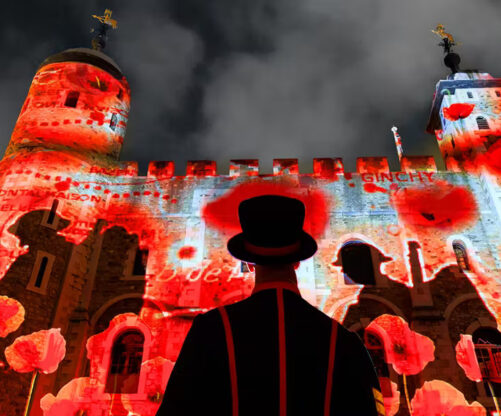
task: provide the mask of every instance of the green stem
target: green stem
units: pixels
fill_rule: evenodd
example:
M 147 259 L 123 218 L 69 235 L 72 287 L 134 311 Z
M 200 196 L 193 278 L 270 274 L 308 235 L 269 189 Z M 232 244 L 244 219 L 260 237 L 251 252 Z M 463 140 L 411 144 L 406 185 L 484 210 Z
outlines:
M 404 374 L 403 373 L 403 378 L 404 390 L 407 406 L 409 411 L 409 415 L 413 416 L 412 415 L 412 410 L 409 398 L 408 390 L 407 385 L 406 375 Z
M 39 373 L 37 370 L 35 370 L 32 377 L 31 382 L 28 398 L 25 409 L 24 414 L 24 416 L 28 416 L 29 413 L 32 405 L 33 399 L 33 395 L 38 377 Z
M 492 397 L 493 399 L 497 414 L 499 415 L 501 414 L 500 411 L 499 405 L 493 389 L 492 385 L 490 381 L 487 381 L 488 386 Z

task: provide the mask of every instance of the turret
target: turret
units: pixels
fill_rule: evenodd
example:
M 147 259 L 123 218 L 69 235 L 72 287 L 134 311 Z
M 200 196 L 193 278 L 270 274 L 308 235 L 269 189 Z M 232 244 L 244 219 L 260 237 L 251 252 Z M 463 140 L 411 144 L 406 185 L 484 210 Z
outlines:
M 80 48 L 67 50 L 49 57 L 40 66 L 35 76 L 17 121 L 5 156 L 27 152 L 54 150 L 71 153 L 85 160 L 118 159 L 124 137 L 130 104 L 130 92 L 128 84 L 117 64 L 100 50 Z
M 489 74 L 474 70 L 459 70 L 460 56 L 452 52 L 452 47 L 455 43 L 451 35 L 442 31 L 443 41 L 440 45 L 444 47 L 445 54 L 444 63 L 450 68 L 452 73 L 444 80 L 438 81 L 427 128 L 427 132 L 435 134 L 447 169 L 453 171 L 478 172 L 485 168 L 492 173 L 501 174 L 500 150 L 501 140 L 501 79 L 493 77 Z

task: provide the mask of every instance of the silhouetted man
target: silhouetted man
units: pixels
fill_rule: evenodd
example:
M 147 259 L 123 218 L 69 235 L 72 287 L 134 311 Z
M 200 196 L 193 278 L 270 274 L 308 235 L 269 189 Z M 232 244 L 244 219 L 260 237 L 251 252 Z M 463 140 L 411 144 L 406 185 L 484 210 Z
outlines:
M 255 264 L 255 287 L 251 296 L 243 301 L 213 310 L 196 317 L 188 334 L 170 378 L 158 416 L 197 415 L 308 416 L 317 415 L 363 416 L 384 415 L 383 399 L 379 389 L 378 380 L 367 351 L 358 337 L 302 299 L 297 286 L 294 264 L 310 257 L 316 252 L 317 246 L 313 238 L 303 230 L 305 207 L 301 201 L 281 196 L 265 195 L 243 201 L 239 207 L 239 217 L 243 232 L 230 239 L 227 246 L 230 253 L 242 261 Z

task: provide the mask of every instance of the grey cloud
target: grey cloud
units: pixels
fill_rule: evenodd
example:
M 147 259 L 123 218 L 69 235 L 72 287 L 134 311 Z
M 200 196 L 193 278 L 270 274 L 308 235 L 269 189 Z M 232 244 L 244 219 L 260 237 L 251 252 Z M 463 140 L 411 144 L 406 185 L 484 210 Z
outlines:
M 501 56 L 498 52 L 501 10 L 497 0 L 343 0 L 206 0 L 72 1 L 8 3 L 1 17 L 0 58 L 0 98 L 1 146 L 5 147 L 37 66 L 47 56 L 66 48 L 90 45 L 90 15 L 110 7 L 119 21 L 119 29 L 111 33 L 107 52 L 122 68 L 132 87 L 132 107 L 122 160 L 139 160 L 143 173 L 149 160 L 176 160 L 178 173 L 183 173 L 186 159 L 216 159 L 223 174 L 230 158 L 260 158 L 265 172 L 270 170 L 272 157 L 298 157 L 304 169 L 311 169 L 312 157 L 344 157 L 348 169 L 354 169 L 354 157 L 387 155 L 396 169 L 396 157 L 390 129 L 396 123 L 404 140 L 404 151 L 414 154 L 439 154 L 434 139 L 424 132 L 436 82 L 447 75 L 437 37 L 429 31 L 440 21 L 462 44 L 457 50 L 463 58 L 463 68 L 480 68 L 500 77 Z

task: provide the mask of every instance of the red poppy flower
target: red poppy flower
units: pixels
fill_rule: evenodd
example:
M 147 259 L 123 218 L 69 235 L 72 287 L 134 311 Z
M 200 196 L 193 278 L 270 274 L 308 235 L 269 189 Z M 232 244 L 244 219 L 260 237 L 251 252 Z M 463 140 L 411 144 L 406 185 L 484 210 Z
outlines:
M 411 402 L 411 406 L 413 410 L 412 415 L 415 416 L 486 416 L 486 410 L 480 403 L 476 402 L 469 404 L 462 393 L 446 382 L 440 380 L 426 381 L 422 388 L 416 390 L 414 397 Z
M 10 346 L 5 349 L 5 356 L 10 366 L 16 371 L 22 373 L 30 372 L 36 370 L 46 374 L 53 373 L 57 368 L 59 364 L 65 356 L 65 339 L 60 333 L 60 329 L 52 329 L 48 330 L 43 330 L 24 336 L 18 337 Z
M 25 313 L 24 308 L 21 303 L 14 299 L 10 298 L 6 296 L 0 296 L 0 337 L 5 337 L 10 333 L 16 331 L 24 321 Z
M 400 393 L 398 389 L 398 385 L 390 380 L 389 382 L 391 391 L 391 395 L 384 395 L 383 400 L 386 413 L 386 416 L 393 416 L 397 413 L 400 406 Z
M 221 196 L 207 203 L 202 209 L 201 213 L 203 218 L 208 225 L 216 229 L 222 233 L 229 235 L 241 232 L 240 222 L 238 216 L 238 206 L 243 200 L 254 197 L 268 194 L 272 194 L 295 198 L 301 200 L 305 206 L 305 216 L 304 229 L 311 234 L 315 238 L 320 237 L 324 232 L 328 222 L 329 216 L 329 210 L 327 198 L 323 192 L 319 189 L 310 188 L 305 193 L 305 189 L 298 188 L 295 183 L 285 179 L 279 182 L 257 179 L 241 183 L 232 188 Z
M 437 182 L 432 186 L 416 188 L 402 188 L 391 195 L 391 203 L 398 213 L 400 217 L 407 225 L 432 227 L 440 229 L 453 229 L 457 230 L 473 223 L 477 217 L 477 206 L 476 201 L 472 193 L 465 187 L 452 185 L 446 182 Z
M 456 121 L 460 119 L 463 119 L 469 116 L 472 112 L 475 106 L 474 104 L 466 103 L 455 103 L 448 107 L 443 107 L 443 114 L 445 118 L 451 121 Z
M 434 360 L 434 345 L 431 339 L 409 329 L 407 322 L 402 318 L 398 316 L 384 314 L 378 317 L 367 326 L 366 330 L 375 333 L 383 340 L 386 358 L 387 362 L 393 365 L 394 369 L 398 374 L 409 375 L 413 375 L 421 372 L 428 363 Z
M 73 379 L 60 389 L 56 397 L 50 393 L 44 395 L 40 401 L 40 406 L 44 413 L 44 416 L 75 415 L 80 410 L 86 411 L 90 415 L 102 414 L 103 409 L 108 408 L 110 404 L 111 396 L 107 393 L 103 393 L 104 387 L 95 380 L 87 377 Z
M 478 382 L 482 380 L 482 376 L 475 350 L 474 344 L 471 335 L 460 334 L 460 340 L 457 344 L 455 349 L 456 351 L 456 359 L 458 363 L 464 371 L 466 375 L 470 380 Z
M 141 372 L 147 379 L 145 384 L 147 399 L 138 401 L 136 398 L 127 394 L 121 394 L 123 407 L 132 414 L 137 414 L 143 416 L 155 416 L 162 399 L 163 393 L 169 377 L 174 366 L 173 362 L 162 357 L 158 356 L 153 359 L 144 362 L 141 367 Z

